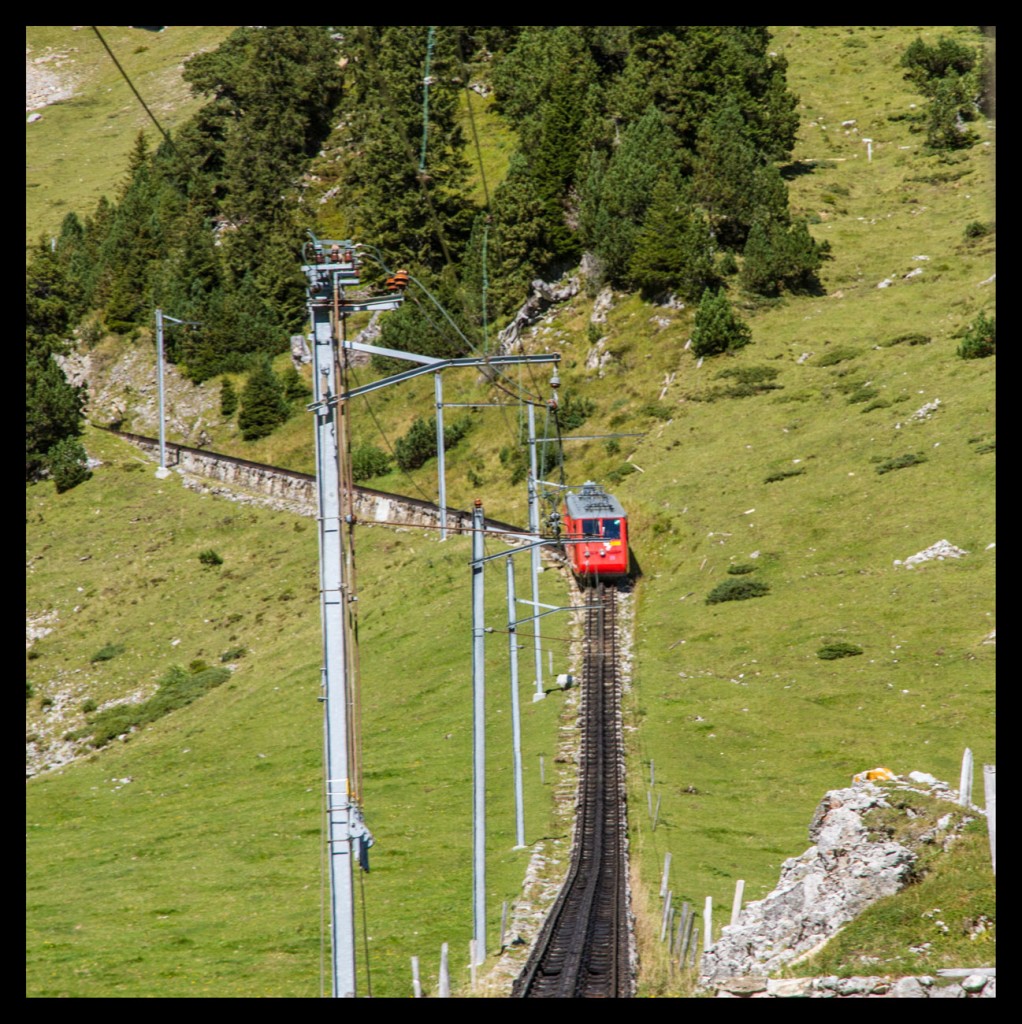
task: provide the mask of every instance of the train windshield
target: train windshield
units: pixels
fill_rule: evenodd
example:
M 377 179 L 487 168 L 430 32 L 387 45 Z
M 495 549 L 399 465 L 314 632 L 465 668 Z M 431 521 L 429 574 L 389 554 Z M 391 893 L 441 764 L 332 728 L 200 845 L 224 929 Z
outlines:
M 582 520 L 582 532 L 583 536 L 599 536 L 599 529 L 600 521 L 593 519 Z
M 619 540 L 621 535 L 621 523 L 619 519 L 607 519 L 602 521 L 602 532 L 605 539 Z

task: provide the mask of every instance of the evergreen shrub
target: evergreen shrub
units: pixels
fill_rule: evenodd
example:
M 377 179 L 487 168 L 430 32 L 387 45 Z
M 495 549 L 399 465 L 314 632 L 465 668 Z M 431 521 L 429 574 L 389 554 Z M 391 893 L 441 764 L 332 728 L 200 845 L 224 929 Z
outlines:
M 77 437 L 66 437 L 49 449 L 46 456 L 46 463 L 55 484 L 57 493 L 63 493 L 92 477 L 92 472 L 88 469 L 87 456 L 84 446 Z
M 220 405 L 221 415 L 227 418 L 232 417 L 236 411 L 238 406 L 238 396 L 231 380 L 229 377 L 224 376 L 221 381 L 221 388 Z
M 706 598 L 706 604 L 711 604 L 748 599 L 765 595 L 770 589 L 768 584 L 757 581 L 741 579 L 725 580 L 714 588 Z
M 751 342 L 751 330 L 736 314 L 723 290 L 715 293 L 706 288 L 696 312 L 692 338 L 692 351 L 697 358 L 732 351 Z
M 986 358 L 995 354 L 996 338 L 995 318 L 989 317 L 981 313 L 975 322 L 970 326 L 957 350 L 958 356 L 964 359 Z
M 767 476 L 764 481 L 766 483 L 777 482 L 787 478 L 804 474 L 805 471 L 802 467 L 797 469 L 779 471 Z
M 824 352 L 816 362 L 816 365 L 820 367 L 828 367 L 856 357 L 860 354 L 860 350 L 849 346 L 839 346 Z
M 845 642 L 836 642 L 834 643 L 826 644 L 817 651 L 817 657 L 823 660 L 832 660 L 864 654 L 863 649 L 857 645 Z
M 107 644 L 91 656 L 90 661 L 91 664 L 109 660 L 124 652 L 125 648 L 123 644 Z
M 876 468 L 876 472 L 881 475 L 891 471 L 923 463 L 927 461 L 927 457 L 923 454 L 907 453 L 904 455 L 881 462 Z
M 352 451 L 352 474 L 355 481 L 362 481 L 386 474 L 390 470 L 391 464 L 390 457 L 376 446 L 368 443 L 362 443 Z
M 976 221 L 972 221 L 964 228 L 964 236 L 968 239 L 983 237 L 991 233 L 994 229 L 993 224 Z
M 190 673 L 181 666 L 174 666 L 160 680 L 156 693 L 148 700 L 139 704 L 122 704 L 97 713 L 93 721 L 76 733 L 75 738 L 91 737 L 91 744 L 96 747 L 104 746 L 117 737 L 138 728 L 190 703 L 230 677 L 231 671 L 225 668 L 208 668 L 196 673 Z

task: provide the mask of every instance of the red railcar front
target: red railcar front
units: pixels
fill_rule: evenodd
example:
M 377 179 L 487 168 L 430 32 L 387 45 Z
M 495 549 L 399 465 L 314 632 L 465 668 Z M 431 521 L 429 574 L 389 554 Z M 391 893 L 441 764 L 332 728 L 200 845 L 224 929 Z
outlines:
M 628 576 L 630 567 L 627 517 L 619 501 L 593 482 L 586 482 L 578 492 L 568 491 L 563 512 L 563 523 L 567 540 L 583 542 L 567 544 L 569 557 L 575 573 L 581 578 L 604 579 L 620 579 Z

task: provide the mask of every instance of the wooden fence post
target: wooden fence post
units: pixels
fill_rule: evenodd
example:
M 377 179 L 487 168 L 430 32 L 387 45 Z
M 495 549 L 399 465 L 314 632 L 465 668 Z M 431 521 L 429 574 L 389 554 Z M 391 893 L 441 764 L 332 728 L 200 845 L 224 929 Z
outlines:
M 712 897 L 707 896 L 705 900 L 704 913 L 704 936 L 703 947 L 704 951 L 710 948 L 713 944 L 712 933 Z
M 422 995 L 419 973 L 419 958 L 414 956 L 411 958 L 412 976 L 413 994 L 415 998 L 420 998 Z
M 652 827 L 652 831 L 655 831 L 658 821 L 662 794 L 658 794 L 655 811 L 653 816 Z
M 508 905 L 505 900 L 502 905 L 502 911 L 499 948 L 502 952 L 506 945 L 505 941 L 506 933 L 507 919 Z
M 662 900 L 668 891 L 668 882 L 669 868 L 671 863 L 672 855 L 670 852 L 666 852 L 664 859 L 664 864 L 660 891 L 659 895 Z
M 983 765 L 985 803 L 993 873 L 996 874 L 996 838 L 995 834 L 996 814 L 996 765 Z

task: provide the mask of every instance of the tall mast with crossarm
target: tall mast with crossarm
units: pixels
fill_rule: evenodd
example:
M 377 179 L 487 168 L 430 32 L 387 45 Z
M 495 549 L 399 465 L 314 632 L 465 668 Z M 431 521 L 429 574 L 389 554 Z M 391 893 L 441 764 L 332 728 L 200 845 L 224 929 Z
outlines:
M 361 285 L 356 248 L 350 241 L 315 240 L 306 249 L 307 296 L 313 332 L 313 345 L 315 440 L 318 507 L 321 613 L 324 650 L 321 699 L 325 707 L 325 746 L 329 865 L 331 900 L 332 996 L 353 998 L 356 994 L 353 879 L 353 860 L 368 868 L 368 848 L 372 840 L 366 827 L 353 780 L 348 713 L 353 682 L 348 677 L 350 588 L 345 580 L 342 499 L 347 455 L 343 425 L 344 386 L 342 369 L 341 323 L 346 314 L 357 309 L 392 309 L 400 305 L 404 295 L 397 294 L 351 303 L 343 301 L 344 289 Z

